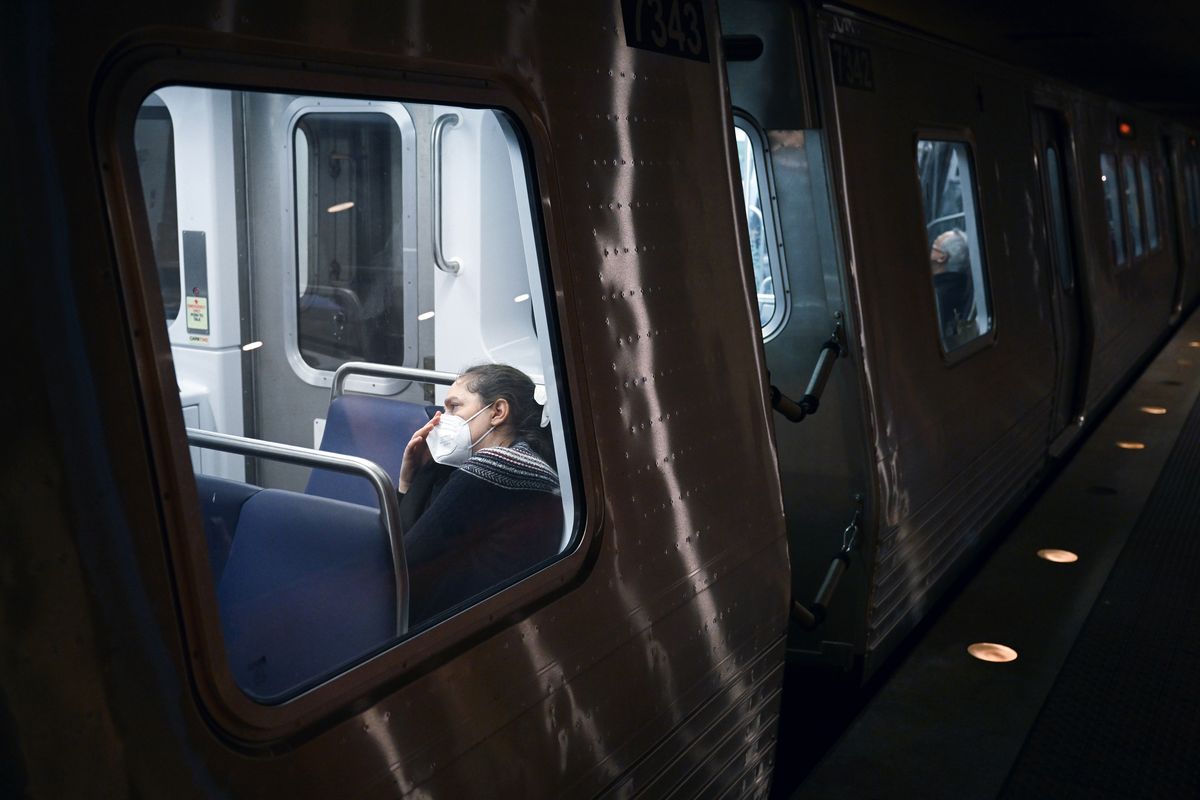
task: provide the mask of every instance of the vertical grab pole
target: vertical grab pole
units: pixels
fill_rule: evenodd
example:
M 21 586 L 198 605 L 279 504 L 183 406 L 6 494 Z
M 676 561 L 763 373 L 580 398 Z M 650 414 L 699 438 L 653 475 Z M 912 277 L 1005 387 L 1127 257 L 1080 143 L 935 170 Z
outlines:
M 462 264 L 457 260 L 447 260 L 444 255 L 442 237 L 442 202 L 441 137 L 445 128 L 457 125 L 460 120 L 459 114 L 448 113 L 438 117 L 433 126 L 431 137 L 431 157 L 432 247 L 435 263 L 438 269 L 449 274 L 458 274 Z

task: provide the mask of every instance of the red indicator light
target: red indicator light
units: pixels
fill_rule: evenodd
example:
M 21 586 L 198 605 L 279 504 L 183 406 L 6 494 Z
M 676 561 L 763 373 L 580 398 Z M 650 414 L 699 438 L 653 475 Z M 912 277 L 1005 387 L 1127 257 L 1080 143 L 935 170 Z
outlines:
M 1123 137 L 1128 138 L 1132 138 L 1133 134 L 1133 128 L 1131 124 L 1127 122 L 1120 122 L 1118 125 L 1119 134 Z

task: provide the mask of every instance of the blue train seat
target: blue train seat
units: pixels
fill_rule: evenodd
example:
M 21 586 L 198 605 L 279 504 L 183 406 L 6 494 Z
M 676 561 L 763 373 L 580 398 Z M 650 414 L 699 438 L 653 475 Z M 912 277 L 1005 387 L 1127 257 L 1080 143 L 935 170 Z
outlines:
M 429 420 L 430 415 L 423 405 L 372 395 L 344 394 L 335 398 L 329 408 L 320 450 L 361 457 L 380 465 L 390 475 L 393 487 L 397 484 L 404 448 L 414 432 Z M 377 509 L 378 501 L 375 492 L 369 481 L 360 476 L 314 468 L 305 490 L 306 494 L 370 506 Z
M 220 580 L 235 534 L 241 510 L 246 501 L 260 491 L 260 487 L 212 476 L 196 474 L 197 494 L 200 502 L 214 583 Z
M 217 591 L 228 662 L 239 687 L 256 699 L 266 701 L 286 696 L 383 646 L 395 638 L 395 587 L 390 548 L 376 511 L 357 504 L 266 488 L 250 496 L 241 508 L 236 532 Z

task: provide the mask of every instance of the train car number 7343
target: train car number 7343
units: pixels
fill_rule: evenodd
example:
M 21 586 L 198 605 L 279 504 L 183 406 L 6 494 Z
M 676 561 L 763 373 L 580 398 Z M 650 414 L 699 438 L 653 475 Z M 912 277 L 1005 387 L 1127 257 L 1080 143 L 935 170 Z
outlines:
M 628 46 L 670 55 L 708 62 L 709 58 L 703 11 L 700 0 L 622 0 L 622 8 L 626 42 Z

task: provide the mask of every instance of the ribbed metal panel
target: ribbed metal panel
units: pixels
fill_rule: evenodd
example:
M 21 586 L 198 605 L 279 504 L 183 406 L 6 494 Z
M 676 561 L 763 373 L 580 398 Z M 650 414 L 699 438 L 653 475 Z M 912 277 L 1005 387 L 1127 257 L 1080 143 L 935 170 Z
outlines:
M 670 734 L 599 795 L 608 798 L 714 796 L 735 785 L 747 785 L 749 797 L 764 794 L 769 787 L 778 720 L 785 639 L 781 637 L 761 652 L 734 677 L 713 682 L 721 687 L 691 714 L 674 726 Z
M 868 618 L 867 650 L 870 661 L 881 659 L 941 593 L 964 564 L 964 555 L 983 544 L 982 532 L 1006 506 L 1011 504 L 1042 467 L 1049 405 L 1040 404 L 971 466 L 945 487 L 937 497 L 907 519 L 885 531 L 878 546 Z

